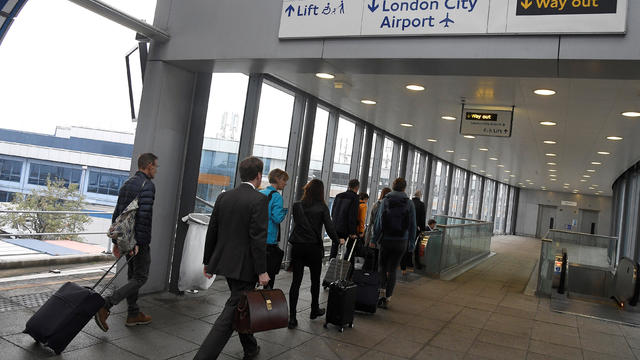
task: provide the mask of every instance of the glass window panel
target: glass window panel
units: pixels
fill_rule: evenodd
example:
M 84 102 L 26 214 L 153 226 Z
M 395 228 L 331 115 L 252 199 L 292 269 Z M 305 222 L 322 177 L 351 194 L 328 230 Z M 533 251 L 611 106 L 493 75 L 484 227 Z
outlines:
M 353 141 L 355 130 L 355 123 L 352 122 L 340 116 L 339 120 L 336 141 L 336 145 L 331 176 L 330 199 L 332 199 L 339 193 L 346 191 L 349 178 L 350 169 L 353 147 Z
M 89 182 L 87 188 L 87 192 L 115 196 L 117 196 L 122 185 L 128 179 L 128 174 L 126 173 L 117 174 L 109 172 L 104 172 L 97 170 L 90 170 L 89 175 Z
M 15 194 L 14 192 L 0 191 L 0 203 L 5 202 L 9 202 L 13 201 Z
M 464 208 L 463 210 L 465 193 L 467 172 L 459 168 L 455 168 L 453 174 L 452 187 L 449 210 L 449 215 L 456 217 L 464 217 Z
M 267 173 L 274 169 L 279 168 L 284 170 L 286 165 L 286 160 L 294 102 L 294 96 L 273 86 L 265 81 L 262 86 L 259 109 L 257 120 L 256 129 L 255 140 L 253 148 L 253 155 L 262 159 L 264 163 L 263 177 L 260 189 L 269 186 Z
M 308 180 L 316 178 L 321 178 L 321 172 L 323 164 L 323 160 L 327 134 L 329 112 L 321 107 L 317 107 L 314 128 L 310 162 L 309 167 Z
M 16 182 L 20 182 L 21 177 L 22 165 L 22 161 L 13 160 L 5 159 L 0 158 L 0 180 L 5 181 Z
M 448 174 L 450 165 L 439 160 L 434 163 L 432 181 L 433 179 L 432 192 L 433 195 L 432 200 L 431 215 L 434 217 L 441 214 L 445 214 L 447 188 Z
M 482 194 L 480 193 L 482 184 L 482 178 L 476 174 L 472 174 L 470 181 L 468 197 L 468 202 L 465 217 L 469 218 L 478 219 L 479 215 L 478 213 L 480 201 Z
M 29 173 L 28 184 L 46 186 L 47 184 L 47 179 L 51 179 L 53 181 L 62 180 L 67 188 L 70 183 L 79 184 L 82 172 L 82 170 L 62 166 L 50 165 L 35 163 L 31 163 Z
M 238 161 L 237 157 L 242 127 L 248 80 L 248 76 L 236 73 L 223 74 L 219 73 L 213 73 L 207 113 L 203 146 L 201 155 L 200 168 L 197 190 L 197 196 L 213 204 L 219 194 L 234 187 L 236 167 Z M 199 202 L 196 202 L 196 212 L 211 212 L 210 208 Z
M 382 161 L 380 177 L 379 185 L 379 189 L 386 187 L 390 187 L 391 166 L 393 154 L 394 142 L 390 139 L 385 137 L 383 148 Z
M 485 185 L 483 197 L 482 217 L 480 218 L 484 221 L 489 221 L 489 222 L 493 221 L 492 217 L 494 204 L 493 203 L 494 199 L 495 183 L 494 181 L 489 179 L 485 179 Z

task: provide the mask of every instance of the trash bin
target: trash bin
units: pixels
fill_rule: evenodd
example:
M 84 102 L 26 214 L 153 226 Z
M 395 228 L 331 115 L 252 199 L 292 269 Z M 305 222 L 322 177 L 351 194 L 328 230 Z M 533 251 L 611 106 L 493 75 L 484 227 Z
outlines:
M 178 291 L 195 290 L 207 290 L 215 280 L 215 276 L 208 280 L 204 275 L 202 261 L 204 254 L 204 249 L 210 216 L 205 214 L 191 213 L 181 219 L 188 224 L 188 229 L 184 244 L 182 257 L 180 267 L 178 286 Z

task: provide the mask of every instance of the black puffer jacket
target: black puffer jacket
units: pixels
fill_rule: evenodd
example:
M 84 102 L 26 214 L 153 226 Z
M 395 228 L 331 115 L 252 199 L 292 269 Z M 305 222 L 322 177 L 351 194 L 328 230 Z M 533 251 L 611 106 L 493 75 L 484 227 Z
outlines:
M 289 242 L 296 244 L 313 244 L 322 246 L 323 242 L 322 229 L 324 225 L 328 236 L 336 243 L 339 239 L 330 216 L 328 207 L 322 202 L 318 202 L 309 204 L 300 201 L 293 204 L 293 215 L 294 225 L 292 233 L 290 237 Z
M 135 229 L 135 238 L 138 245 L 148 245 L 151 240 L 152 217 L 153 207 L 155 196 L 155 186 L 149 177 L 139 170 L 135 175 L 127 180 L 120 189 L 116 207 L 112 217 L 112 223 L 116 219 L 125 208 L 139 195 L 139 208 L 136 214 Z

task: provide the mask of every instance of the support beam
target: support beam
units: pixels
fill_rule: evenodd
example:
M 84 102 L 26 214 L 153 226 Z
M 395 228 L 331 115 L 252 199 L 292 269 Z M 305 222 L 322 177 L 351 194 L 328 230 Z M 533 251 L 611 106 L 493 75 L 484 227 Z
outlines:
M 407 179 L 408 161 L 409 151 L 409 147 L 407 143 L 403 144 L 400 156 L 400 161 L 398 177 L 402 177 L 406 179 Z
M 461 170 L 466 174 L 462 177 L 465 178 L 466 176 L 466 182 L 465 186 L 464 195 L 465 196 L 463 204 L 462 215 L 461 217 L 466 217 L 468 210 L 469 194 L 471 179 L 471 173 L 463 169 Z
M 390 172 L 388 184 L 390 188 L 393 182 L 398 176 L 399 167 L 399 163 L 401 155 L 401 143 L 398 141 L 394 141 L 393 149 L 392 154 Z
M 321 178 L 325 186 L 325 201 L 328 203 L 331 185 L 331 176 L 333 169 L 335 151 L 337 140 L 337 135 L 339 119 L 339 115 L 337 111 L 331 111 L 329 115 L 327 130 L 327 134 L 323 159 L 323 166 L 321 176 Z
M 155 41 L 164 42 L 170 40 L 170 35 L 165 31 L 147 23 L 109 5 L 99 0 L 68 0 L 80 6 L 123 26 L 143 35 L 148 38 Z
M 481 178 L 481 183 L 480 194 L 479 205 L 478 209 L 477 218 L 478 220 L 482 220 L 483 205 L 484 199 L 485 184 L 486 178 L 482 177 Z
M 362 160 L 359 179 L 360 181 L 360 190 L 363 192 L 368 192 L 369 188 L 369 169 L 371 165 L 371 154 L 373 142 L 374 131 L 372 125 L 366 125 L 366 134 L 364 139 L 364 143 L 362 156 Z M 369 194 L 370 197 L 374 197 L 375 195 Z
M 495 228 L 495 219 L 497 207 L 497 199 L 498 195 L 499 185 L 498 181 L 494 181 L 494 189 L 493 204 L 491 221 L 494 222 L 494 230 Z
M 447 179 L 447 185 L 445 198 L 444 215 L 449 215 L 450 207 L 450 203 L 452 188 L 453 175 L 455 166 L 453 164 L 449 164 L 447 174 L 448 174 Z
M 432 216 L 431 212 L 432 202 L 432 197 L 430 193 L 431 191 L 432 173 L 433 165 L 435 160 L 433 156 L 429 155 L 426 160 L 425 183 L 423 196 L 426 207 L 426 211 L 430 219 Z
M 256 129 L 263 78 L 263 74 L 251 74 L 249 78 L 247 89 L 241 133 L 238 152 L 238 164 L 244 159 L 252 155 Z M 236 185 L 240 183 L 240 175 L 236 166 L 235 183 Z
M 350 168 L 349 179 L 355 179 L 359 177 L 359 173 L 362 151 L 363 151 L 362 144 L 363 139 L 364 135 L 364 126 L 360 123 L 356 123 L 351 156 L 351 164 Z
M 300 151 L 299 165 L 295 181 L 295 201 L 300 200 L 303 194 L 303 186 L 307 183 L 312 151 L 314 131 L 315 129 L 315 122 L 317 107 L 317 100 L 314 98 L 308 98 L 306 105 L 306 111 L 304 117 L 304 127 L 302 141 Z

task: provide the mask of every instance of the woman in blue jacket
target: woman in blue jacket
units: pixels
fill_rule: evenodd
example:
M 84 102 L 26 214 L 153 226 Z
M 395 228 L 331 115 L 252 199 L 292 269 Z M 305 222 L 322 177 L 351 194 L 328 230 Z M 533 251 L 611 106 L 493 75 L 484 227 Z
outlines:
M 278 244 L 280 239 L 280 224 L 286 217 L 288 209 L 283 207 L 283 200 L 282 195 L 278 192 L 283 190 L 286 186 L 289 178 L 288 173 L 280 169 L 274 169 L 269 174 L 268 179 L 270 184 L 266 189 L 259 191 L 269 198 L 269 215 L 267 245 L 267 271 L 271 280 L 267 286 L 272 289 L 274 287 L 275 277 L 279 270 L 284 253 L 280 248 Z

